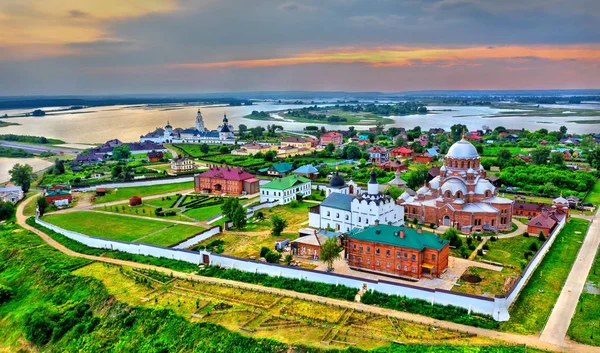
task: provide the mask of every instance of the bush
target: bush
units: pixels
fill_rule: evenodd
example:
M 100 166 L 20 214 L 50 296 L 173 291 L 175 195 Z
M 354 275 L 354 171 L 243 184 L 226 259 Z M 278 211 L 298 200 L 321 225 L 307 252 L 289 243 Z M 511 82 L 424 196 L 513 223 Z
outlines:
M 497 237 L 495 236 L 491 236 L 490 239 L 490 241 L 496 241 L 497 239 Z
M 522 235 L 527 238 L 530 236 L 528 232 L 526 230 Z
M 299 204 L 300 203 L 296 200 L 292 200 L 290 203 L 290 207 L 293 208 L 297 208 Z
M 2 284 L 0 284 L 0 304 L 4 303 L 11 299 L 12 298 L 14 294 L 12 289 L 9 287 Z
M 279 252 L 275 251 L 270 251 L 265 254 L 265 260 L 270 263 L 279 263 L 280 260 L 282 255 Z
M 483 251 L 484 250 L 480 249 L 478 250 L 477 251 L 477 255 L 479 256 L 483 256 L 484 254 L 483 255 Z
M 529 249 L 530 250 L 535 253 L 538 249 L 538 247 L 537 243 L 534 242 L 530 244 Z
M 472 236 L 471 238 L 470 236 L 466 238 L 466 242 L 469 247 L 472 245 L 473 241 Z
M 436 224 L 432 222 L 431 224 L 430 222 L 430 228 L 433 229 L 436 227 Z
M 543 242 L 546 240 L 546 236 L 544 235 L 543 231 L 540 230 L 538 237 L 539 240 Z
M 47 308 L 35 308 L 27 315 L 26 315 L 23 323 L 25 338 L 30 341 L 39 346 L 44 345 L 50 341 L 56 323 L 50 318 L 54 316 L 52 312 L 51 314 Z
M 530 259 L 528 258 L 530 257 L 534 254 L 532 252 L 528 250 L 528 252 L 527 250 L 524 254 L 524 258 L 526 259 Z
M 489 250 L 489 246 L 487 243 L 482 246 L 482 250 L 487 250 L 485 251 Z
M 287 265 L 291 265 L 290 264 L 293 259 L 293 256 L 291 254 L 287 254 L 284 259 L 284 261 Z
M 265 257 L 265 256 L 269 251 L 270 253 L 270 248 L 266 247 L 262 247 L 260 251 L 260 257 Z
M 476 237 L 477 241 L 482 241 L 482 236 L 481 235 L 477 235 Z
M 472 251 L 476 249 L 476 248 L 475 244 L 472 244 L 468 245 L 469 250 L 473 250 Z

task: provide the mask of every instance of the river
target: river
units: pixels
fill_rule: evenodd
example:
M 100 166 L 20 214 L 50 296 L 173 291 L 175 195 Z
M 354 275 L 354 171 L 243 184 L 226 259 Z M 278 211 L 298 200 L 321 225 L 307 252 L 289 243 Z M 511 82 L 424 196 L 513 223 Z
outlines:
M 24 164 L 28 164 L 32 166 L 34 171 L 39 171 L 53 164 L 51 162 L 38 158 L 10 158 L 0 157 L 0 183 L 8 182 L 10 178 L 8 171 L 17 163 Z
M 198 107 L 181 105 L 129 105 L 125 106 L 92 107 L 73 111 L 54 112 L 42 117 L 25 117 L 4 119 L 21 124 L 0 128 L 0 134 L 36 135 L 60 139 L 70 143 L 102 143 L 110 139 L 116 138 L 127 142 L 138 141 L 140 136 L 170 122 L 173 127 L 193 127 Z M 571 117 L 567 116 L 549 117 L 490 117 L 505 110 L 476 106 L 430 106 L 429 109 L 436 110 L 426 115 L 391 117 L 394 121 L 393 126 L 411 128 L 418 125 L 425 129 L 440 127 L 448 130 L 453 124 L 462 123 L 467 125 L 470 130 L 479 129 L 486 125 L 492 128 L 500 125 L 510 128 L 524 128 L 530 130 L 537 130 L 543 128 L 556 129 L 561 125 L 567 126 L 569 132 L 578 133 L 600 132 L 600 124 L 578 124 L 565 121 L 572 120 L 595 120 L 599 117 Z M 224 113 L 228 116 L 230 123 L 236 127 L 242 123 L 249 127 L 260 126 L 276 123 L 287 129 L 298 130 L 309 124 L 290 122 L 275 122 L 244 119 L 251 111 L 273 111 L 306 107 L 302 105 L 282 105 L 266 102 L 260 102 L 251 106 L 201 106 L 206 128 L 214 129 L 221 123 Z M 0 111 L 0 116 L 22 114 L 22 110 Z M 338 129 L 345 127 L 338 125 L 323 125 L 327 128 Z M 574 109 L 581 107 L 573 104 Z

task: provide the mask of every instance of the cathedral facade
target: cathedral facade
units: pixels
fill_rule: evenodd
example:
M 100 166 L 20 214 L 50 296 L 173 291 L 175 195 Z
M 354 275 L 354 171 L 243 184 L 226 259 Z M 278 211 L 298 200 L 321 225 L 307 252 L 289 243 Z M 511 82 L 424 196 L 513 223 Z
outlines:
M 222 124 L 218 127 L 216 131 L 208 131 L 205 127 L 202 115 L 200 110 L 198 110 L 194 127 L 185 129 L 177 128 L 174 129 L 168 121 L 164 129 L 158 128 L 154 131 L 140 137 L 140 142 L 150 141 L 157 143 L 192 143 L 225 144 L 236 144 L 233 126 L 229 124 L 227 116 L 224 116 Z
M 415 195 L 411 196 L 405 192 L 398 198 L 398 203 L 404 206 L 405 217 L 408 221 L 416 218 L 420 221 L 427 224 L 432 223 L 445 226 L 453 227 L 462 232 L 469 233 L 480 231 L 491 231 L 496 232 L 512 229 L 512 216 L 513 200 L 497 196 L 497 190 L 485 177 L 485 171 L 480 162 L 480 158 L 475 147 L 464 138 L 451 146 L 445 157 L 444 165 L 440 169 L 440 175 L 431 180 L 428 184 L 417 190 Z

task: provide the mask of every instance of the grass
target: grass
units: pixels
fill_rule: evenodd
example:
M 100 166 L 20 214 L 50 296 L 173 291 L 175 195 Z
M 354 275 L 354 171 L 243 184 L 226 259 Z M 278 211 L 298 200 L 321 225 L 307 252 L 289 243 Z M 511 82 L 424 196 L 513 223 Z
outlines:
M 583 219 L 571 218 L 558 235 L 551 249 L 546 255 L 513 305 L 510 320 L 501 324 L 501 330 L 524 334 L 534 334 L 542 330 L 559 296 L 580 248 L 590 222 Z
M 205 221 L 217 215 L 221 214 L 221 205 L 215 205 L 211 206 L 186 210 L 184 213 L 185 215 L 193 218 L 199 221 Z
M 178 183 L 166 184 L 159 185 L 135 187 L 127 187 L 115 189 L 108 189 L 109 192 L 104 196 L 96 197 L 94 203 L 103 203 L 124 200 L 131 198 L 133 196 L 138 196 L 140 197 L 171 193 L 184 190 L 192 189 L 194 186 L 193 182 L 182 182 Z
M 26 216 L 35 216 L 36 212 L 36 202 L 34 201 L 30 201 L 25 207 L 22 213 Z M 20 202 L 24 202 L 31 197 L 32 198 L 35 194 L 37 199 L 38 195 L 38 194 L 34 192 L 28 192 L 25 198 Z
M 520 274 L 521 270 L 520 265 L 522 260 L 525 260 L 523 254 L 529 250 L 529 246 L 535 242 L 539 249 L 544 243 L 538 240 L 537 236 L 533 235 L 529 237 L 519 236 L 510 238 L 500 239 L 494 242 L 490 241 L 487 242 L 489 249 L 485 255 L 481 256 L 477 256 L 476 260 L 487 260 L 514 266 L 517 273 Z
M 157 216 L 155 212 L 157 208 L 156 207 L 143 205 L 137 206 L 131 206 L 127 203 L 120 204 L 111 206 L 101 206 L 93 208 L 93 210 L 129 215 L 157 218 L 175 220 L 185 221 L 189 221 L 189 220 L 177 214 L 172 216 Z M 179 209 L 172 209 L 175 211 L 179 211 Z
M 197 233 L 205 229 L 193 226 L 177 225 L 182 227 L 173 227 L 173 223 L 163 222 L 137 218 L 99 213 L 81 211 L 44 216 L 44 220 L 59 227 L 84 234 L 108 239 L 112 239 L 126 242 L 130 242 L 156 232 L 156 234 L 140 241 L 145 243 L 164 246 L 176 243 Z
M 585 198 L 583 202 L 586 203 L 591 203 L 595 205 L 597 207 L 600 203 L 600 179 L 597 179 L 592 189 Z
M 177 196 L 168 196 L 166 197 L 153 199 L 147 200 L 148 201 L 143 200 L 143 204 L 145 204 L 163 208 L 163 209 L 167 209 L 172 207 L 177 200 Z
M 190 155 L 193 157 L 203 157 L 213 155 L 220 154 L 219 148 L 223 145 L 209 145 L 209 151 L 206 155 L 200 151 L 201 144 L 173 144 L 169 146 L 171 146 L 173 150 L 177 152 L 182 155 Z
M 494 157 L 497 156 L 500 149 L 508 149 L 509 151 L 513 156 L 518 154 L 522 154 L 527 155 L 527 154 L 531 149 L 532 148 L 512 147 L 488 146 L 483 146 L 483 152 L 480 156 L 490 156 Z
M 263 247 L 273 248 L 276 238 L 270 235 L 269 232 L 246 233 L 240 232 L 232 232 L 226 231 L 210 238 L 198 244 L 206 246 L 209 243 L 215 240 L 220 240 L 224 241 L 224 254 L 241 258 L 248 258 L 255 255 L 258 260 L 260 253 L 260 249 Z M 283 238 L 288 238 L 291 240 L 298 239 L 298 233 L 293 233 L 280 237 Z
M 519 275 L 513 270 L 505 268 L 500 271 L 496 271 L 475 267 L 468 267 L 464 274 L 467 275 L 476 275 L 483 279 L 478 283 L 470 283 L 465 281 L 459 280 L 458 285 L 453 287 L 452 291 L 469 294 L 491 297 L 501 294 L 505 292 L 504 284 L 507 277 L 511 275 L 515 277 Z

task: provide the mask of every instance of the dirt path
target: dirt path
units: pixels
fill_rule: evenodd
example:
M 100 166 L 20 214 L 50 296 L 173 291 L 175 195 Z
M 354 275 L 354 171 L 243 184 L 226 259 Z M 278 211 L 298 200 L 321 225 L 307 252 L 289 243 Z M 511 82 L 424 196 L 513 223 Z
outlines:
M 537 336 L 527 336 L 484 329 L 434 319 L 429 317 L 386 309 L 354 302 L 322 297 L 310 294 L 302 293 L 240 282 L 200 276 L 182 272 L 175 271 L 171 269 L 124 260 L 94 256 L 78 253 L 67 248 L 50 237 L 45 233 L 25 223 L 27 217 L 23 215 L 23 208 L 35 198 L 31 197 L 18 205 L 17 212 L 17 224 L 41 237 L 46 243 L 67 255 L 111 264 L 155 270 L 179 278 L 217 284 L 230 284 L 254 290 L 266 291 L 273 294 L 295 297 L 305 300 L 352 309 L 369 312 L 381 315 L 394 317 L 400 320 L 413 322 L 451 330 L 474 334 L 517 344 L 522 344 L 546 350 L 585 353 L 600 353 L 600 347 L 595 347 L 573 343 L 566 347 L 542 341 Z

